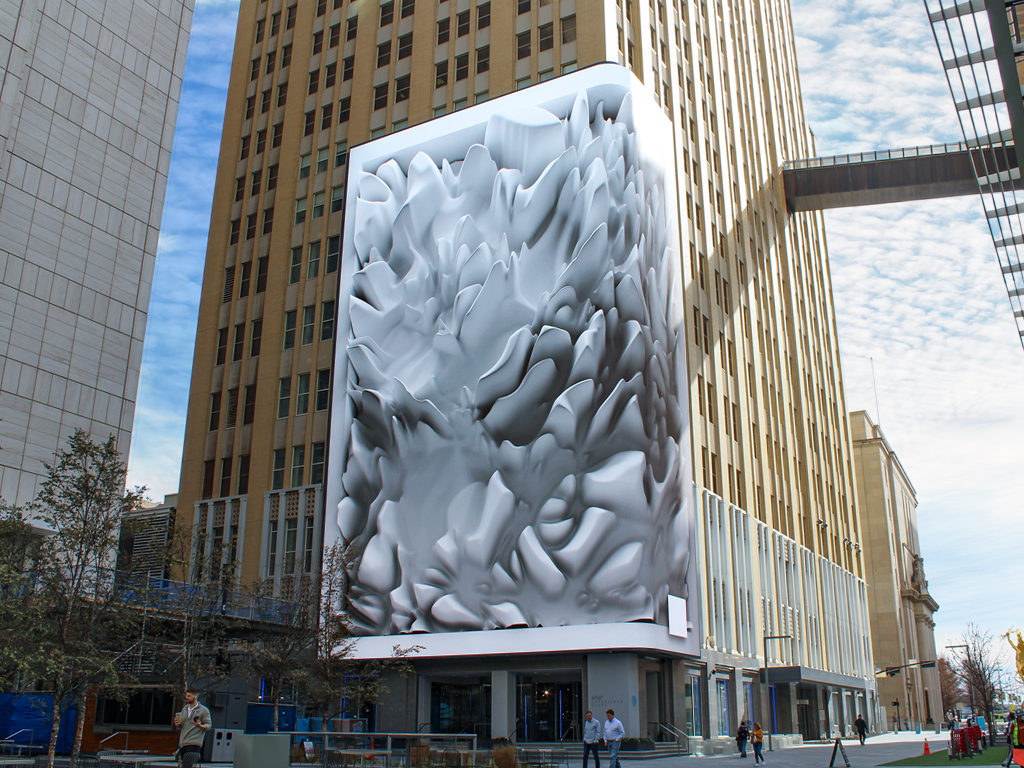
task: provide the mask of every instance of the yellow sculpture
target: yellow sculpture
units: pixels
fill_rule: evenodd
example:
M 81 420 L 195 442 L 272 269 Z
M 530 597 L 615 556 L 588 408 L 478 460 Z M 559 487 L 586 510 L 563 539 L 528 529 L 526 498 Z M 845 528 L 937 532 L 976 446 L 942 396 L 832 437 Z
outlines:
M 1024 640 L 1020 630 L 1016 630 L 1017 640 L 1015 644 L 1008 631 L 1005 636 L 1011 646 L 1014 650 L 1016 655 L 1016 664 L 1017 674 L 1021 681 L 1024 682 Z

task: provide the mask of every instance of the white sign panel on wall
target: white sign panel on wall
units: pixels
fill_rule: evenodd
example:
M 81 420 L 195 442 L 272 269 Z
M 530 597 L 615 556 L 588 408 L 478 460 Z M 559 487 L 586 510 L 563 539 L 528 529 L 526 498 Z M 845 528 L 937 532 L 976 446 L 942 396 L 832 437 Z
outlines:
M 696 654 L 694 562 L 688 415 L 673 148 L 670 122 L 626 69 L 602 64 L 394 134 L 351 150 L 339 306 L 339 326 L 327 484 L 325 543 L 343 540 L 357 549 L 349 611 L 364 656 L 389 652 L 397 634 L 415 633 L 426 654 L 442 654 L 457 637 L 460 653 L 479 653 L 632 647 Z

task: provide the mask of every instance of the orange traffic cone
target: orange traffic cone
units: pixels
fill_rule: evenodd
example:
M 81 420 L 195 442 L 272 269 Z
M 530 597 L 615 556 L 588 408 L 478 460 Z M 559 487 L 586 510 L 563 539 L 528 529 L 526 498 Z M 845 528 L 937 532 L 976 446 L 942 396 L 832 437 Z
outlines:
M 924 755 L 929 755 L 931 754 L 929 746 L 927 739 L 926 739 L 924 743 Z

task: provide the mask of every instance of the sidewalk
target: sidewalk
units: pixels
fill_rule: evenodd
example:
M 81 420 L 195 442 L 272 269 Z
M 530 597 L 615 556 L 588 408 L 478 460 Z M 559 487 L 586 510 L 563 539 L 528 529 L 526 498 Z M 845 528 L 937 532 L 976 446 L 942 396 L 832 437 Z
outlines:
M 947 748 L 948 734 L 901 732 L 870 736 L 862 747 L 856 739 L 844 739 L 843 744 L 852 768 L 875 768 L 889 762 L 922 755 L 926 737 L 932 753 Z M 792 768 L 828 768 L 834 742 L 826 745 L 818 744 L 805 745 L 765 753 L 766 766 Z M 668 768 L 680 765 L 684 768 L 697 768 L 703 761 L 716 761 L 716 765 L 707 768 L 753 768 L 753 750 L 748 747 L 748 758 L 742 759 L 738 754 L 703 757 L 670 757 L 648 760 L 634 759 L 624 764 L 625 768 Z M 999 764 L 968 760 L 955 765 L 973 768 L 988 768 Z M 845 768 L 842 756 L 838 753 L 835 765 L 839 768 Z M 578 764 L 571 764 L 569 768 L 579 768 Z

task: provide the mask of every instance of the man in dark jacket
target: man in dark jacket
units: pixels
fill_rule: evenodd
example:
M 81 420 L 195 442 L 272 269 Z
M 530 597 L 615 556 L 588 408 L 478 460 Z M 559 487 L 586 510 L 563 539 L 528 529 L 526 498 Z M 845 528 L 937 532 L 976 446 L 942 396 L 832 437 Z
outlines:
M 745 721 L 741 721 L 736 736 L 736 740 L 738 749 L 742 758 L 747 756 L 746 751 L 747 743 L 749 739 L 749 730 L 746 725 Z
M 858 734 L 859 739 L 861 746 L 865 743 L 868 727 L 867 723 L 859 713 L 854 724 Z

